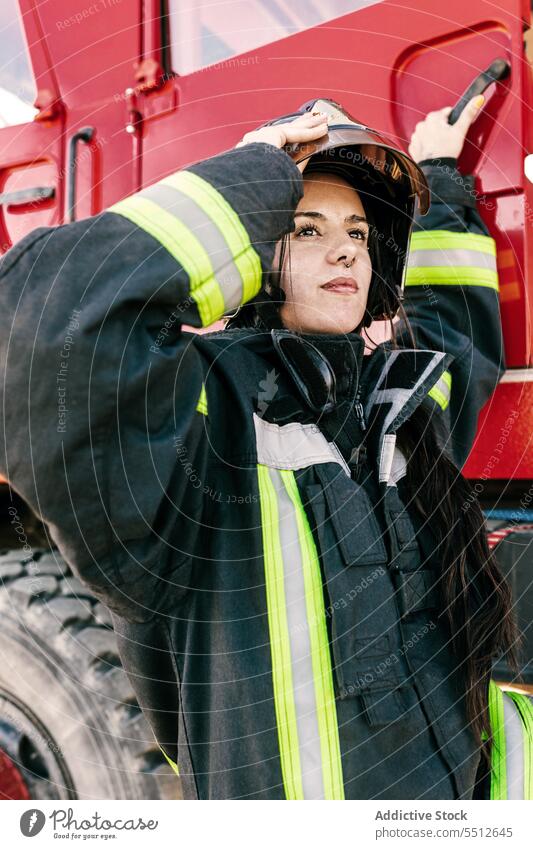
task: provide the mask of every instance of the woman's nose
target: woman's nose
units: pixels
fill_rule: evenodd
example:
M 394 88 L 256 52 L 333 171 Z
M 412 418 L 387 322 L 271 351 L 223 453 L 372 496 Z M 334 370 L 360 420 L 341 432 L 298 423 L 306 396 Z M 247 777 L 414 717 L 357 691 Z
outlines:
M 326 256 L 327 262 L 333 265 L 344 263 L 348 265 L 353 263 L 357 257 L 357 243 L 350 237 L 347 240 L 343 239 L 334 245 L 330 245 L 327 251 Z

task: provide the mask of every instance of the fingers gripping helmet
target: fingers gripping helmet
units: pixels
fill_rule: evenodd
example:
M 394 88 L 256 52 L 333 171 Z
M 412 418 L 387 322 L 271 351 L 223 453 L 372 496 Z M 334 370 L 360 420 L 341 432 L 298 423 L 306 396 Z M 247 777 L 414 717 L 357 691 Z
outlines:
M 305 177 L 315 171 L 336 173 L 343 177 L 358 191 L 370 226 L 369 249 L 373 271 L 364 323 L 366 327 L 374 320 L 392 318 L 397 313 L 401 300 L 416 199 L 423 216 L 429 208 L 429 189 L 423 172 L 409 156 L 375 131 L 358 122 L 336 102 L 328 99 L 314 99 L 303 104 L 296 112 L 272 120 L 261 126 L 270 126 L 287 123 L 307 112 L 322 112 L 328 117 L 328 134 L 315 141 L 288 145 L 284 149 L 296 164 L 309 159 L 304 173 Z M 265 296 L 264 289 L 253 299 L 258 305 Z M 233 319 L 232 325 L 241 323 Z

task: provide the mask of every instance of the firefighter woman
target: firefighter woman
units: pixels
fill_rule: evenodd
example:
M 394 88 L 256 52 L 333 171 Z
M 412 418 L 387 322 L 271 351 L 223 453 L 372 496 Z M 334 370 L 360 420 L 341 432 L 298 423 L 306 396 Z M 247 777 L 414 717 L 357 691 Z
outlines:
M 460 470 L 474 438 L 478 411 L 496 385 L 503 367 L 494 243 L 477 213 L 473 180 L 458 173 L 455 162 L 477 109 L 472 103 L 452 128 L 443 109 L 418 124 L 408 155 L 356 121 L 330 100 L 313 102 L 247 136 L 237 148 L 181 170 L 85 221 L 32 231 L 5 256 L 0 267 L 2 390 L 28 402 L 4 404 L 0 469 L 48 527 L 51 539 L 83 582 L 112 612 L 121 658 L 163 753 L 178 773 L 186 799 L 468 799 L 488 793 L 481 779 L 494 755 L 492 719 L 503 715 L 502 694 L 490 681 L 491 660 L 514 647 L 509 592 L 485 544 L 482 515 Z M 372 337 L 378 320 L 390 322 L 401 311 L 392 338 L 365 355 L 364 329 Z M 198 335 L 181 327 L 206 328 L 224 316 L 232 316 L 223 331 Z M 506 716 L 522 721 L 516 703 L 507 696 Z M 508 794 L 527 795 L 524 775 Z

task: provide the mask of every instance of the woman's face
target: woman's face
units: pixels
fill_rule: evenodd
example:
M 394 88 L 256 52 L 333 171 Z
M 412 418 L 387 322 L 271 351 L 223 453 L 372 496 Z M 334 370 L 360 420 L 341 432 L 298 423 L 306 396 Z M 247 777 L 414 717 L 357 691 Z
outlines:
M 295 231 L 290 234 L 288 248 L 285 253 L 280 283 L 286 297 L 280 313 L 285 328 L 307 333 L 330 333 L 341 334 L 353 331 L 363 320 L 373 268 L 368 250 L 369 227 L 360 197 L 350 184 L 338 175 L 315 172 L 304 180 L 304 194 L 295 212 Z M 274 268 L 278 267 L 281 243 L 278 242 L 274 259 Z

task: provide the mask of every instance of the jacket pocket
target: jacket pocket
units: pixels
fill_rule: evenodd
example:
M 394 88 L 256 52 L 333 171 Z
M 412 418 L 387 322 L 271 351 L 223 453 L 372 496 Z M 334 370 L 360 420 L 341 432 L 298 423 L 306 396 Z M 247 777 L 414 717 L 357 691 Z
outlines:
M 372 689 L 361 693 L 360 697 L 365 717 L 369 726 L 376 729 L 401 721 L 404 727 L 408 726 L 414 730 L 425 727 L 426 723 L 416 691 L 412 685 L 406 684 L 393 689 L 386 690 Z
M 381 530 L 374 514 L 374 508 L 364 488 L 350 479 L 345 473 L 337 472 L 332 480 L 330 471 L 324 467 L 317 467 L 317 473 L 322 482 L 322 488 L 327 505 L 328 517 L 335 531 L 336 543 L 346 565 L 385 563 L 387 559 L 387 551 Z
M 353 498 L 344 497 L 349 491 L 342 488 L 340 496 L 328 497 L 320 484 L 306 487 L 306 502 L 310 510 L 320 553 L 325 593 L 325 604 L 334 671 L 334 683 L 337 697 L 343 699 L 357 697 L 363 690 L 376 689 L 395 690 L 405 679 L 405 668 L 400 649 L 398 623 L 399 615 L 394 587 L 387 567 L 386 552 L 369 500 L 354 483 Z M 393 696 L 389 706 L 389 713 L 395 700 Z

